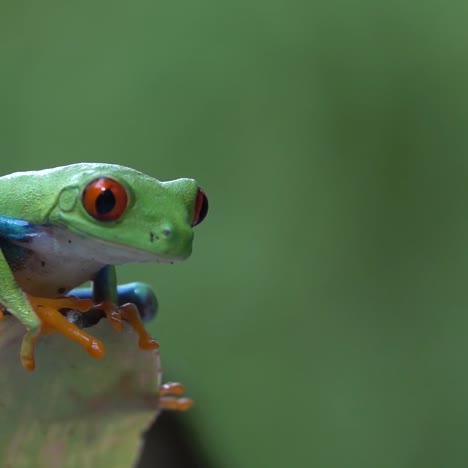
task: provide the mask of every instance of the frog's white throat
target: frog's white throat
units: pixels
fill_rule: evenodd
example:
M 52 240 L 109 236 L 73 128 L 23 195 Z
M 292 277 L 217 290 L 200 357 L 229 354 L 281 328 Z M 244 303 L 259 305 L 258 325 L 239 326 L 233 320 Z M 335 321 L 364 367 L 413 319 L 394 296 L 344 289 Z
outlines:
M 57 226 L 48 226 L 46 225 L 39 228 L 28 248 L 39 254 L 52 255 L 70 261 L 74 259 L 80 259 L 81 262 L 91 261 L 100 265 L 153 262 L 172 263 L 180 260 L 179 258 L 159 255 L 129 246 L 124 246 L 90 236 L 83 236 L 72 232 L 65 227 Z
M 25 291 L 33 295 L 44 297 L 56 297 L 92 279 L 101 268 L 107 265 L 115 265 L 129 263 L 156 262 L 173 263 L 183 259 L 158 256 L 152 253 L 132 248 L 128 246 L 124 247 L 94 238 L 77 235 L 63 227 L 51 226 L 40 226 L 33 237 L 27 243 L 17 242 L 21 247 L 26 248 L 29 252 L 21 263 L 21 267 L 14 270 L 14 274 L 17 281 Z

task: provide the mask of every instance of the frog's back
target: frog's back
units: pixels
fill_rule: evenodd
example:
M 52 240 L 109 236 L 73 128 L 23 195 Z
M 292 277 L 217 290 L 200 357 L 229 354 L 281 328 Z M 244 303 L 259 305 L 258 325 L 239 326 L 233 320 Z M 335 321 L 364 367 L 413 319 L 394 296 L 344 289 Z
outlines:
M 6 175 L 0 177 L 0 215 L 23 220 L 37 224 L 47 223 L 49 214 L 57 202 L 61 192 L 65 188 L 73 185 L 82 186 L 84 181 L 96 176 L 119 174 L 124 170 L 133 175 L 145 176 L 137 171 L 117 165 L 101 163 L 78 163 L 74 164 L 36 171 L 18 172 Z
M 46 220 L 50 205 L 51 189 L 48 183 L 53 183 L 43 179 L 49 179 L 43 171 L 31 171 L 29 172 L 18 172 L 0 177 L 0 215 L 23 220 L 35 223 L 41 223 Z

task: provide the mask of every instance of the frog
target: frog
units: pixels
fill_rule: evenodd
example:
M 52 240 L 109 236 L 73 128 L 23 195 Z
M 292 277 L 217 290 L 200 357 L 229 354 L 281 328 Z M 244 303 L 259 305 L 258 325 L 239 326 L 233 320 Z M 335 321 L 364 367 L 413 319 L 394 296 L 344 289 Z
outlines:
M 193 228 L 204 220 L 208 211 L 208 198 L 195 179 L 183 178 L 167 181 L 160 181 L 133 168 L 111 163 L 82 162 L 52 168 L 8 174 L 0 177 L 0 317 L 13 316 L 26 328 L 19 351 L 20 361 L 24 369 L 32 371 L 36 366 L 34 351 L 40 336 L 58 333 L 82 346 L 91 357 L 99 359 L 105 355 L 104 344 L 87 331 L 89 327 L 80 326 L 78 317 L 85 317 L 92 311 L 100 311 L 114 329 L 121 330 L 127 324 L 132 327 L 138 336 L 140 349 L 148 350 L 157 349 L 159 345 L 146 330 L 144 322 L 155 315 L 158 305 L 155 293 L 150 285 L 140 282 L 118 285 L 116 271 L 118 265 L 150 262 L 171 264 L 185 260 L 191 255 L 194 235 Z

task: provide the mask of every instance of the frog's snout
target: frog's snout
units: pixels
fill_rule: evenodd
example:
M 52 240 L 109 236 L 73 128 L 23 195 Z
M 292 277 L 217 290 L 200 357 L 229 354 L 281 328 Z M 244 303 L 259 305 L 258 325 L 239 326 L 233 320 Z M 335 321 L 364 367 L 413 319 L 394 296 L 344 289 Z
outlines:
M 150 232 L 150 241 L 158 240 L 167 241 L 169 242 L 178 238 L 185 239 L 193 240 L 193 231 L 185 230 L 179 230 L 171 225 L 168 224 L 163 226 L 155 232 Z
M 173 260 L 177 259 L 181 260 L 190 256 L 192 250 L 193 232 L 191 226 L 183 225 L 177 222 L 171 223 L 170 221 L 166 221 L 158 226 L 154 226 L 149 232 L 148 239 L 150 244 L 152 244 L 151 250 L 155 251 L 155 253 L 170 257 Z
M 199 224 L 206 218 L 208 210 L 208 198 L 202 189 L 198 187 L 195 181 L 189 179 L 189 191 L 186 187 L 188 181 L 182 178 L 181 180 L 169 182 L 176 190 L 174 200 L 178 198 L 182 203 L 178 209 L 172 210 L 162 219 L 156 219 L 150 228 L 147 239 L 151 245 L 148 249 L 164 257 L 169 257 L 177 262 L 190 256 L 192 250 L 192 246 L 194 235 L 193 228 Z
M 150 242 L 160 241 L 160 240 L 164 241 L 168 241 L 172 240 L 175 236 L 176 230 L 172 224 L 167 223 L 157 229 L 151 230 L 149 233 L 149 238 Z

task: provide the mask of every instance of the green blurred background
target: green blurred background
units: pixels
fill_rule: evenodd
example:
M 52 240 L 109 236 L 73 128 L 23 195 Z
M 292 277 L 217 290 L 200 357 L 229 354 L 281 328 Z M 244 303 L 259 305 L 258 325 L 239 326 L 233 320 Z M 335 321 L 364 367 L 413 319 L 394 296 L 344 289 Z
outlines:
M 468 247 L 467 197 L 468 145 L 468 3 L 461 1 L 290 1 L 286 0 L 188 1 L 4 1 L 0 2 L 0 172 L 6 173 L 85 161 L 113 162 L 134 167 L 163 180 L 185 176 L 197 178 L 210 198 L 210 214 L 197 231 L 193 257 L 185 264 L 122 267 L 121 281 L 145 280 L 156 287 L 161 305 L 160 316 L 150 327 L 162 345 L 164 363 L 172 378 L 183 380 L 198 405 L 186 415 L 218 467 L 468 467 Z

